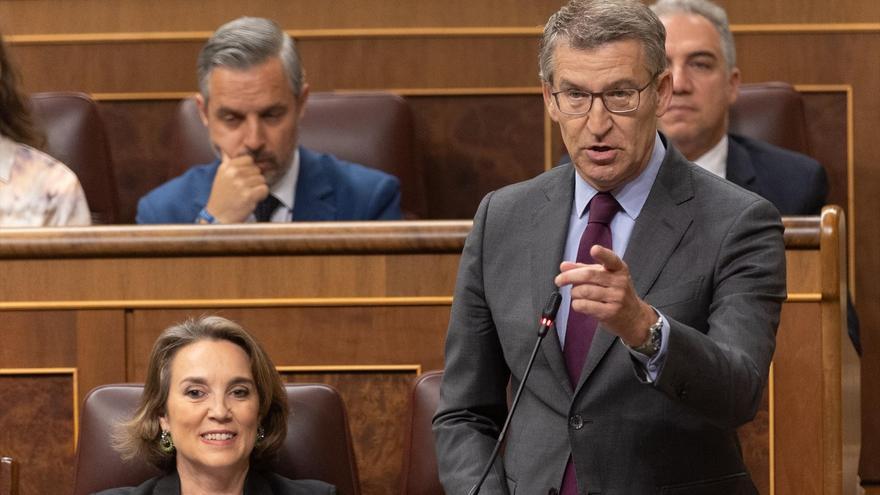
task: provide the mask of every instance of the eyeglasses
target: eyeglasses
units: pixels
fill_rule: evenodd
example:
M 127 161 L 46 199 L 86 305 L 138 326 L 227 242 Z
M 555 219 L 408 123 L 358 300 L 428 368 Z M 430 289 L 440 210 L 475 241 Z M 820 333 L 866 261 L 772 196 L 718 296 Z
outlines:
M 590 92 L 574 89 L 567 89 L 551 93 L 560 111 L 566 115 L 579 116 L 587 114 L 591 109 L 595 97 L 601 98 L 606 110 L 612 113 L 628 113 L 638 109 L 640 102 L 640 94 L 654 82 L 654 76 L 643 88 L 615 89 L 599 92 Z

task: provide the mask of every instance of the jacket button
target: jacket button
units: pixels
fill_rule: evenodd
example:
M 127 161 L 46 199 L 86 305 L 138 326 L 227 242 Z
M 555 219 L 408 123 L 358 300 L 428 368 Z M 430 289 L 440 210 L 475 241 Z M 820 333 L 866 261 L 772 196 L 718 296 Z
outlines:
M 550 488 L 548 492 L 548 495 L 558 495 L 559 493 L 557 489 L 555 488 Z
M 574 429 L 578 430 L 582 428 L 584 424 L 584 422 L 581 416 L 576 414 L 576 415 L 571 416 L 569 419 L 569 426 Z

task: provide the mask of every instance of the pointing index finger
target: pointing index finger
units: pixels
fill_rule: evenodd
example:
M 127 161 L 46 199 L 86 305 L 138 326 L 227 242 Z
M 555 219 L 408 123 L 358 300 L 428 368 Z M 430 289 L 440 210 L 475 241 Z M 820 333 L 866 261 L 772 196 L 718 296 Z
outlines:
M 625 266 L 622 260 L 611 250 L 600 245 L 594 245 L 589 252 L 596 262 L 602 264 L 605 269 L 612 272 L 620 270 Z

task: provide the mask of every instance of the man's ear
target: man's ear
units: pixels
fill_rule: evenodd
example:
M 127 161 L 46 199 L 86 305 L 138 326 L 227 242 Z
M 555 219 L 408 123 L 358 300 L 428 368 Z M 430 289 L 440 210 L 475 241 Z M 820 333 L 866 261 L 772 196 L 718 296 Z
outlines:
M 542 91 L 545 107 L 551 119 L 555 122 L 559 123 L 559 111 L 555 103 L 555 101 L 551 93 L 552 89 L 549 83 L 545 82 L 542 85 Z
M 671 71 L 667 68 L 658 76 L 657 83 L 657 105 L 655 113 L 656 117 L 661 117 L 666 111 L 671 101 L 671 97 L 673 92 L 673 81 Z
M 203 124 L 207 127 L 208 123 L 208 112 L 207 103 L 203 97 L 199 92 L 195 97 L 200 118 Z

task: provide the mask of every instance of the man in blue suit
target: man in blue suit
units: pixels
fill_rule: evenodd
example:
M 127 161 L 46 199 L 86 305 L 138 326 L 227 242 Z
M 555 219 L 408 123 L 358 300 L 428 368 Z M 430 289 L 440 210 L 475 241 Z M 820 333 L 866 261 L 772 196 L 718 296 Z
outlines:
M 243 17 L 221 26 L 206 43 L 198 57 L 199 94 L 197 100 L 201 118 L 209 130 L 211 140 L 221 158 L 213 163 L 194 167 L 149 193 L 138 202 L 137 223 L 237 223 L 257 221 L 287 222 L 293 220 L 368 220 L 401 218 L 399 181 L 388 174 L 297 146 L 298 126 L 309 91 L 293 40 L 269 19 Z

